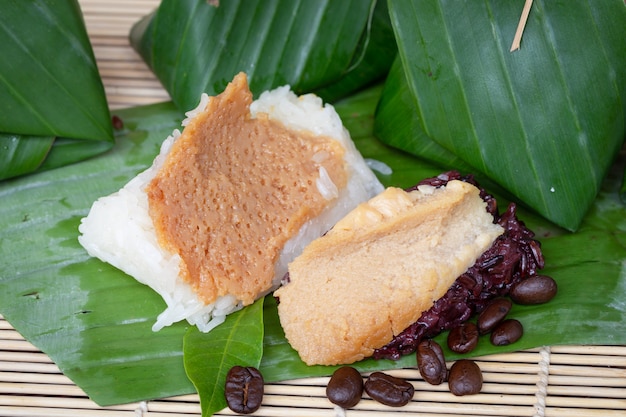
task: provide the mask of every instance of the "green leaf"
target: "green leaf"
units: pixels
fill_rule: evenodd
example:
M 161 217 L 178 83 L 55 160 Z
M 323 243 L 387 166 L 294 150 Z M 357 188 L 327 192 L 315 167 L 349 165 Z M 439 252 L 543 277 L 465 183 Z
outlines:
M 25 137 L 23 135 L 9 134 L 0 134 L 0 165 L 2 172 L 0 179 L 3 177 L 7 178 L 14 177 L 33 172 L 39 168 L 49 153 L 55 139 L 54 137 L 39 137 L 35 136 Z
M 619 191 L 620 198 L 623 203 L 626 204 L 626 169 L 625 169 L 622 176 L 621 185 Z
M 396 58 L 386 79 L 383 91 L 377 108 L 374 129 L 375 136 L 383 139 L 389 145 L 411 153 L 416 153 L 415 150 L 419 150 L 418 156 L 437 165 L 466 172 L 473 172 L 477 171 L 454 154 L 434 141 L 427 134 L 423 122 L 423 116 L 415 102 L 408 85 L 400 59 Z
M 0 130 L 2 143 L 9 139 L 21 152 L 12 153 L 1 147 L 0 179 L 68 164 L 100 153 L 111 148 L 113 140 L 111 121 L 102 84 L 77 1 L 56 2 L 49 0 L 3 2 L 0 17 L 0 50 L 4 58 L 0 62 Z M 67 145 L 57 151 L 56 141 L 51 152 L 45 151 L 45 144 L 52 141 L 51 137 L 71 138 L 76 140 L 79 151 L 66 153 Z M 53 160 L 47 163 L 45 158 L 54 156 Z
M 268 89 L 288 84 L 297 92 L 317 90 L 328 99 L 363 86 L 386 74 L 395 51 L 395 45 L 384 1 L 377 8 L 374 0 L 319 1 L 297 0 L 231 0 L 214 6 L 203 0 L 164 0 L 156 12 L 136 24 L 131 33 L 131 43 L 154 72 L 179 108 L 185 111 L 196 106 L 202 91 L 212 95 L 221 92 L 237 72 L 247 72 L 251 90 L 256 95 Z
M 119 112 L 127 129 L 119 134 L 116 147 L 104 156 L 53 170 L 0 182 L 0 256 L 3 260 L 0 270 L 0 312 L 29 340 L 49 355 L 66 375 L 73 380 L 92 398 L 101 405 L 127 402 L 193 392 L 194 388 L 184 371 L 182 348 L 186 325 L 172 326 L 156 334 L 150 330 L 156 316 L 166 307 L 161 297 L 113 267 L 88 256 L 77 241 L 79 220 L 85 216 L 94 200 L 115 191 L 151 163 L 165 137 L 180 125 L 182 118 L 172 103 Z
M 390 13 L 406 78 L 421 120 L 423 135 L 427 136 L 503 187 L 525 204 L 555 223 L 570 230 L 577 229 L 598 192 L 601 183 L 623 142 L 625 130 L 626 65 L 626 5 L 620 0 L 598 2 L 576 1 L 535 1 L 525 28 L 521 49 L 512 53 L 508 51 L 522 10 L 518 1 L 457 2 L 453 1 L 391 1 L 390 5 Z M 420 156 L 422 150 L 417 144 L 410 151 Z M 391 142 L 392 138 L 385 136 L 383 140 Z
M 381 80 L 388 72 L 393 61 L 397 54 L 397 50 L 386 1 L 376 0 L 375 8 L 368 24 L 368 28 L 363 32 L 361 43 L 357 46 L 364 49 L 355 51 L 356 62 L 334 83 L 312 91 L 319 96 L 326 102 L 334 102 L 360 90 L 365 86 L 370 86 L 373 82 Z
M 250 306 L 228 316 L 225 322 L 208 333 L 202 333 L 195 327 L 188 329 L 184 339 L 184 361 L 187 374 L 199 393 L 202 412 L 202 416 L 209 416 L 227 406 L 224 394 L 224 388 L 228 371 L 234 366 L 254 367 L 258 369 L 263 355 L 263 338 L 264 334 L 263 321 L 263 298 Z
M 105 405 L 157 398 L 195 392 L 195 387 L 184 372 L 197 376 L 206 369 L 190 357 L 185 371 L 183 338 L 187 337 L 187 348 L 192 349 L 192 338 L 198 335 L 182 322 L 153 334 L 151 326 L 166 304 L 154 292 L 111 266 L 89 257 L 77 241 L 79 222 L 96 198 L 115 191 L 151 163 L 165 137 L 181 124 L 182 114 L 170 103 L 119 111 L 126 130 L 119 133 L 116 148 L 100 157 L 62 168 L 0 183 L 0 257 L 4 260 L 0 272 L 0 312 L 26 338 L 51 357 L 63 371 L 97 403 Z M 528 211 L 520 210 L 520 217 L 537 232 L 543 246 L 547 265 L 545 272 L 552 275 L 559 283 L 559 294 L 552 302 L 539 306 L 516 306 L 513 315 L 524 323 L 526 334 L 520 341 L 508 347 L 494 347 L 483 340 L 474 355 L 515 350 L 549 344 L 589 343 L 600 344 L 626 344 L 626 277 L 623 272 L 626 259 L 626 209 L 618 199 L 618 190 L 626 159 L 626 153 L 620 158 L 577 233 L 567 233 Z M 386 185 L 410 186 L 423 177 L 439 174 L 439 168 L 379 142 L 372 137 L 373 115 L 382 89 L 378 86 L 334 105 L 364 156 L 386 163 L 394 172 L 379 176 Z M 280 326 L 274 300 L 270 295 L 264 302 L 263 353 L 260 368 L 268 381 L 330 374 L 332 367 L 308 367 L 300 361 L 285 339 Z M 410 355 L 397 362 L 368 360 L 357 365 L 362 371 L 415 365 L 414 355 Z M 212 393 L 198 385 L 201 397 L 211 399 Z M 217 353 L 222 356 L 239 355 L 238 351 Z

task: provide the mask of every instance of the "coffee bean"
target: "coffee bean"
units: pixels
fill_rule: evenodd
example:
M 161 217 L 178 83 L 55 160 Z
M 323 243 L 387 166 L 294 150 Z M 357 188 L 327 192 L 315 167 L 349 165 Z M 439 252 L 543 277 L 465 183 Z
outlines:
M 332 403 L 338 405 L 343 408 L 350 408 L 355 406 L 361 399 L 363 391 L 363 379 L 360 373 L 354 368 L 348 366 L 344 366 L 336 370 L 333 374 L 326 388 L 326 396 Z
M 447 371 L 445 359 L 441 346 L 435 341 L 429 339 L 423 341 L 418 345 L 416 354 L 418 370 L 425 381 L 433 385 L 439 385 L 447 379 Z
M 369 377 L 365 383 L 364 388 L 367 394 L 373 399 L 385 405 L 396 407 L 400 407 L 406 405 L 413 398 L 414 392 L 414 388 L 411 383 L 401 378 L 397 378 L 381 372 L 374 372 Z
M 124 124 L 122 119 L 118 116 L 117 115 L 113 115 L 112 118 L 112 125 L 115 130 L 121 130 L 124 128 Z
M 479 336 L 478 327 L 472 322 L 465 322 L 451 330 L 448 335 L 447 342 L 448 348 L 454 352 L 463 354 L 472 351 L 477 345 Z
M 456 361 L 451 367 L 448 380 L 449 390 L 456 396 L 470 395 L 479 393 L 482 388 L 483 380 L 482 373 L 478 365 L 474 361 L 466 359 Z
M 255 367 L 248 367 L 234 366 L 228 372 L 225 385 L 225 395 L 228 407 L 233 411 L 240 414 L 249 414 L 255 412 L 260 407 L 264 393 L 264 381 L 260 372 Z
M 492 332 L 490 337 L 491 343 L 497 346 L 501 346 L 508 345 L 515 342 L 521 338 L 523 334 L 523 327 L 521 323 L 517 320 L 513 319 L 507 319 L 502 322 L 496 326 Z
M 520 281 L 512 287 L 509 295 L 515 303 L 527 305 L 534 304 L 541 304 L 549 301 L 557 294 L 557 285 L 553 278 L 543 275 L 536 275 Z
M 479 334 L 483 335 L 492 331 L 498 323 L 504 320 L 504 319 L 511 309 L 512 303 L 510 299 L 500 297 L 492 300 L 482 312 L 478 315 L 477 324 Z

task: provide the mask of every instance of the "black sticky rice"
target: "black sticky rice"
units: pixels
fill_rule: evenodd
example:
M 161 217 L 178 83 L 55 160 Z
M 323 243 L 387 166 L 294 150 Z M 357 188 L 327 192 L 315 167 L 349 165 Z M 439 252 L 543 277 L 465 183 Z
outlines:
M 497 238 L 491 247 L 478 258 L 475 264 L 459 277 L 443 297 L 436 301 L 432 308 L 422 314 L 418 321 L 411 325 L 385 346 L 375 350 L 373 357 L 378 358 L 398 359 L 403 355 L 414 352 L 421 340 L 435 336 L 443 331 L 457 326 L 485 308 L 489 301 L 495 297 L 507 295 L 514 283 L 535 275 L 545 265 L 539 241 L 533 239 L 534 233 L 526 227 L 524 223 L 516 217 L 516 205 L 512 202 L 500 216 L 495 198 L 482 189 L 472 175 L 463 176 L 454 170 L 435 177 L 426 179 L 406 191 L 414 190 L 420 185 L 426 184 L 437 187 L 445 186 L 450 180 L 461 180 L 472 184 L 480 189 L 480 196 L 487 204 L 487 211 L 494 216 L 494 221 L 504 227 L 504 233 Z

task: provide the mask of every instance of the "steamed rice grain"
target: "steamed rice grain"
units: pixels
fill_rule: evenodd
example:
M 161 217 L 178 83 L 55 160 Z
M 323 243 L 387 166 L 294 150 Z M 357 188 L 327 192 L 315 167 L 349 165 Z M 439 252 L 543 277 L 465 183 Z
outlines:
M 81 220 L 79 241 L 89 254 L 111 264 L 157 292 L 165 300 L 166 308 L 157 318 L 152 329 L 156 331 L 179 321 L 186 320 L 201 331 L 206 332 L 223 322 L 226 316 L 242 307 L 242 302 L 231 295 L 222 296 L 209 305 L 205 305 L 197 296 L 191 286 L 180 278 L 181 257 L 165 250 L 159 245 L 154 225 L 149 214 L 149 206 L 145 188 L 159 171 L 173 145 L 182 133 L 176 129 L 162 144 L 159 155 L 155 159 L 152 166 L 131 180 L 119 191 L 99 199 L 93 205 L 88 216 Z M 317 185 L 319 191 L 330 203 L 319 216 L 309 221 L 285 245 L 276 264 L 273 289 L 277 287 L 287 270 L 287 264 L 301 252 L 306 244 L 324 233 L 360 202 L 365 201 L 383 190 L 382 186 L 356 149 L 333 106 L 323 104 L 319 97 L 312 95 L 297 96 L 287 86 L 263 93 L 250 107 L 251 118 L 260 113 L 267 113 L 270 119 L 278 120 L 292 130 L 301 130 L 332 137 L 341 143 L 345 149 L 344 159 L 350 171 L 347 186 L 339 190 L 321 169 Z M 198 107 L 187 113 L 183 126 L 203 111 L 210 98 L 203 93 Z M 314 157 L 324 159 L 322 153 Z

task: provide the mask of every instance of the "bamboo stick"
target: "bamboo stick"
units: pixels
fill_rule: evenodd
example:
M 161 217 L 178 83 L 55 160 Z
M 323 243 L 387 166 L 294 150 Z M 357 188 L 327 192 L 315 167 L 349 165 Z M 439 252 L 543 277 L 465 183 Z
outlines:
M 526 0 L 523 9 L 522 14 L 519 21 L 517 29 L 515 33 L 511 48 L 510 49 L 510 53 L 520 48 L 521 41 L 522 37 L 527 21 L 533 1 L 534 0 Z
M 73 382 L 63 374 L 35 374 L 19 372 L 4 372 L 0 371 L 0 382 L 19 383 L 24 383 L 35 382 L 39 384 L 73 385 Z
M 31 362 L 48 363 L 52 363 L 51 359 L 48 356 L 41 352 L 33 352 L 11 351 L 6 351 L 0 350 L 0 362 L 4 361 L 9 362 Z
M 61 373 L 57 365 L 53 363 L 21 362 L 2 361 L 0 364 L 0 371 L 21 372 L 34 374 L 38 374 L 42 373 L 47 374 L 59 374 Z
M 22 395 L 34 396 L 38 395 L 45 396 L 51 395 L 58 396 L 65 396 L 74 397 L 84 395 L 84 392 L 78 387 L 74 385 L 55 385 L 32 383 L 12 383 L 0 382 L 0 394 L 12 394 L 9 396 L 14 397 Z M 33 401 L 38 397 L 32 397 Z
M 0 331 L 0 340 L 23 340 L 23 337 L 16 331 L 12 329 L 8 329 L 4 330 L 5 329 L 1 330 Z
M 126 404 L 115 406 L 103 407 L 99 407 L 86 397 L 80 398 L 62 397 L 60 392 L 57 396 L 44 397 L 30 396 L 13 396 L 0 399 L 0 406 L 26 407 L 49 408 L 74 409 L 80 409 L 91 412 L 92 410 L 129 411 L 135 410 L 138 406 L 137 404 Z
M 474 359 L 478 361 L 487 362 L 515 362 L 536 363 L 539 359 L 539 355 L 538 351 L 520 351 L 516 352 L 510 352 L 498 354 L 494 354 L 486 356 L 475 357 Z
M 262 408 L 253 415 L 256 417 L 296 417 L 300 416 L 313 417 L 331 417 L 336 415 L 332 409 L 316 410 L 312 409 L 300 414 L 296 411 L 290 408 Z M 524 414 L 507 413 L 487 414 L 475 414 L 470 410 L 456 410 L 452 413 L 445 412 L 441 413 L 420 412 L 419 417 L 456 417 L 461 415 L 467 417 L 483 417 L 487 415 L 492 416 L 519 416 Z M 369 417 L 389 417 L 389 410 L 349 410 L 345 413 L 347 417 L 354 415 L 358 411 L 358 416 Z M 227 412 L 216 413 L 215 416 L 231 416 L 235 414 Z
M 87 413 L 82 409 L 41 408 L 25 407 L 2 407 L 0 410 L 0 417 L 127 417 L 136 417 L 135 411 L 130 411 L 123 413 L 117 410 L 108 410 L 104 409 L 98 410 L 91 410 Z M 172 417 L 171 414 L 164 415 L 150 414 L 150 417 Z
M 145 4 L 141 4 L 133 1 L 125 2 L 118 2 L 120 7 L 113 7 L 116 2 L 98 3 L 88 2 L 82 2 L 81 11 L 86 16 L 93 16 L 97 17 L 103 15 L 113 15 L 125 17 L 130 16 L 135 16 L 139 17 L 149 13 L 157 6 L 154 1 L 148 2 Z
M 483 372 L 505 373 L 520 374 L 536 374 L 539 370 L 537 363 L 532 364 L 526 363 L 513 363 L 491 362 L 484 362 L 476 361 L 480 367 Z
M 621 399 L 605 398 L 598 400 L 594 400 L 586 397 L 554 396 L 548 396 L 546 399 L 547 408 L 556 407 L 586 410 L 592 409 L 613 410 L 621 410 L 622 415 L 626 415 L 626 400 Z
M 123 100 L 117 101 L 119 100 L 112 99 L 109 104 L 109 108 L 114 111 L 130 107 L 145 105 L 152 104 L 156 101 L 151 97 L 146 97 L 143 99 L 136 99 L 132 101 Z
M 599 387 L 585 386 L 557 385 L 551 383 L 548 387 L 548 392 L 550 396 L 554 395 L 561 396 L 567 396 L 586 397 L 586 401 L 593 397 L 599 398 L 603 399 L 608 398 L 619 400 L 620 399 L 626 399 L 626 389 L 623 387 L 611 387 L 603 386 Z M 624 406 L 626 406 L 625 402 Z
M 41 351 L 30 343 L 23 339 L 19 340 L 15 340 L 11 339 L 12 340 L 1 340 L 0 345 L 3 350 L 12 351 L 22 351 L 37 352 Z
M 127 37 L 123 37 L 112 35 L 92 33 L 91 32 L 90 37 L 92 47 L 105 46 L 112 46 L 120 48 L 124 48 L 130 45 Z
M 113 88 L 109 87 L 109 91 L 119 89 L 119 93 L 132 97 L 147 94 L 145 93 L 153 94 L 154 92 L 158 92 L 167 98 L 167 93 L 165 92 L 157 81 L 153 80 L 133 79 L 118 78 L 114 81 L 118 84 Z M 102 78 L 105 78 L 104 74 Z
M 626 369 L 620 368 L 601 368 L 589 366 L 580 366 L 558 365 L 550 365 L 550 375 L 575 376 L 585 375 L 588 376 L 608 378 L 626 378 Z
M 576 410 L 568 408 L 552 407 L 549 410 L 549 416 L 552 417 L 613 417 L 624 416 L 624 410 L 604 410 L 600 409 L 596 410 L 588 409 L 580 410 Z
M 127 107 L 131 106 L 153 104 L 157 102 L 164 101 L 168 101 L 168 98 L 160 95 L 158 91 L 151 92 L 145 92 L 140 96 L 133 97 L 132 100 L 123 95 L 116 94 L 114 91 L 106 90 L 111 97 L 110 104 L 109 102 L 111 108 L 115 108 L 116 104 L 122 107 Z
M 120 71 L 129 78 L 152 78 L 157 79 L 144 62 L 139 59 L 135 60 L 114 61 L 108 61 L 100 60 L 98 67 L 101 68 L 105 68 L 114 71 Z
M 610 378 L 603 376 L 572 375 L 565 376 L 558 375 L 550 375 L 550 385 L 584 386 L 591 387 L 615 387 L 626 388 L 626 378 Z
M 615 355 L 622 356 L 626 355 L 626 346 L 614 346 L 592 345 L 562 345 L 560 346 L 553 346 L 551 349 L 552 353 L 565 353 L 580 354 L 603 355 Z
M 127 15 L 104 15 L 92 16 L 86 13 L 84 16 L 85 21 L 88 26 L 88 34 L 110 34 L 120 36 L 121 33 L 124 33 L 123 30 L 129 30 L 137 22 L 138 18 L 137 16 Z
M 160 83 L 156 78 L 153 78 L 147 74 L 143 75 L 135 69 L 122 70 L 115 68 L 111 68 L 104 64 L 99 70 L 100 74 L 103 79 L 110 78 L 115 80 L 118 87 L 126 86 L 130 87 L 146 89 L 158 89 L 162 91 L 164 95 L 168 95 L 163 89 Z
M 551 364 L 565 364 L 570 365 L 593 366 L 611 366 L 626 367 L 626 356 L 611 356 L 596 354 L 592 355 L 584 354 L 585 355 L 568 353 L 566 354 L 555 354 L 553 353 L 550 360 Z
M 94 45 L 93 48 L 94 54 L 98 62 L 101 61 L 105 61 L 109 60 L 116 61 L 133 60 L 131 61 L 141 62 L 139 58 L 135 52 L 129 47 L 127 48 L 117 47 L 113 45 Z

